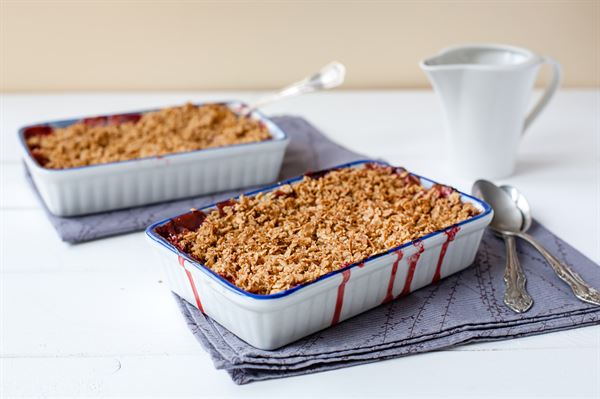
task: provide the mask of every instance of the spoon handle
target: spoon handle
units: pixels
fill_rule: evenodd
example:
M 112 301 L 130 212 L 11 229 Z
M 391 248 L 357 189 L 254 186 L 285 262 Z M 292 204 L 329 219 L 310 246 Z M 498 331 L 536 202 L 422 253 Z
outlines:
M 504 276 L 505 287 L 504 302 L 510 309 L 518 313 L 523 313 L 530 309 L 533 304 L 533 300 L 526 290 L 526 278 L 517 256 L 515 241 L 514 237 L 510 235 L 503 235 L 506 246 L 506 266 Z
M 316 91 L 333 88 L 343 83 L 345 76 L 345 66 L 338 62 L 332 62 L 322 68 L 319 72 L 300 81 L 285 87 L 278 92 L 262 98 L 245 108 L 241 111 L 242 115 L 248 115 L 253 111 L 258 108 L 269 103 L 285 98 Z
M 517 235 L 532 245 L 535 249 L 539 251 L 553 269 L 559 278 L 569 285 L 576 297 L 582 301 L 597 305 L 600 305 L 600 292 L 585 282 L 581 276 L 568 266 L 559 260 L 549 252 L 536 240 L 528 234 L 524 233 L 521 233 Z

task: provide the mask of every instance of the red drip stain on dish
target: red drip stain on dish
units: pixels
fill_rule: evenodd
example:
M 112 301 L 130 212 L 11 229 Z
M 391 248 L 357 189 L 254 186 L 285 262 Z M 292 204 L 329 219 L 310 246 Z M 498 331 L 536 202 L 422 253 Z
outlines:
M 455 239 L 457 233 L 459 232 L 460 228 L 459 226 L 455 226 L 443 232 L 446 234 L 447 238 L 442 246 L 437 264 L 436 270 L 433 278 L 431 283 L 437 283 L 441 278 L 441 267 L 448 247 L 451 241 Z
M 326 169 L 328 170 L 314 171 L 309 171 L 304 174 L 304 176 L 314 179 L 319 179 L 331 172 L 334 169 Z
M 350 278 L 351 274 L 351 270 L 347 269 L 342 272 L 343 279 L 338 289 L 337 297 L 335 307 L 334 313 L 331 325 L 336 325 L 339 321 L 343 305 L 344 293 L 346 284 Z
M 191 273 L 185 266 L 185 260 L 182 256 L 178 256 L 178 261 L 179 263 L 183 268 L 186 274 L 192 290 L 195 300 L 197 308 L 204 314 L 204 310 L 194 281 Z
M 217 273 L 219 276 L 233 285 L 235 285 L 235 281 L 232 277 L 219 272 L 220 273 Z
M 49 135 L 53 132 L 53 128 L 51 126 L 43 125 L 38 125 L 34 126 L 31 126 L 24 129 L 23 134 L 24 138 L 27 139 L 31 137 L 38 136 L 45 136 Z
M 177 238 L 179 234 L 197 230 L 205 220 L 206 214 L 199 210 L 192 210 L 191 212 L 179 216 L 160 226 L 155 229 L 156 233 L 166 239 L 173 244 L 177 244 Z
M 280 197 L 291 198 L 295 198 L 297 195 L 295 191 L 293 191 L 293 187 L 291 192 L 286 192 L 282 190 L 281 189 L 274 192 L 274 197 L 278 198 Z
M 111 125 L 119 125 L 125 123 L 136 123 L 141 119 L 142 115 L 139 113 L 135 113 L 133 114 L 120 114 L 112 115 L 108 116 L 107 124 Z
M 36 126 L 31 126 L 24 129 L 23 134 L 24 139 L 27 140 L 30 138 L 38 136 L 47 136 L 53 133 L 53 127 L 46 125 L 34 125 Z M 40 153 L 39 149 L 39 145 L 35 145 L 26 143 L 32 158 L 41 166 L 44 167 L 48 163 L 49 159 Z
M 82 119 L 82 123 L 88 127 L 107 126 L 112 126 L 119 125 L 125 123 L 137 123 L 141 119 L 142 115 L 139 113 L 135 113 L 131 114 L 117 114 L 105 116 L 101 116 L 86 118 Z
M 393 290 L 395 278 L 396 276 L 399 263 L 402 259 L 403 257 L 403 253 L 401 249 L 396 252 L 397 258 L 396 260 L 393 264 L 388 284 L 387 291 L 386 295 L 382 303 L 386 303 L 392 300 L 393 300 Z
M 410 173 L 403 167 L 391 167 L 393 173 L 397 174 L 402 180 L 406 185 L 419 185 L 421 184 L 420 179 L 419 177 Z
M 400 295 L 403 296 L 409 294 L 412 282 L 416 268 L 418 262 L 421 255 L 424 251 L 423 243 L 420 241 L 416 241 L 413 245 L 418 248 L 416 253 L 410 256 L 407 260 L 409 267 L 404 286 L 402 291 Z
M 404 180 L 405 184 L 410 185 L 421 185 L 420 178 L 416 176 L 409 173 L 404 178 Z
M 223 201 L 216 204 L 219 214 L 221 217 L 225 216 L 225 213 L 224 208 L 227 207 L 231 207 L 235 205 L 236 203 L 237 202 L 233 199 L 230 199 Z
M 108 117 L 106 116 L 97 116 L 99 117 L 94 117 L 86 118 L 82 119 L 82 123 L 87 126 L 89 127 L 104 126 L 106 125 L 108 121 Z
M 363 268 L 365 266 L 365 262 L 362 262 L 356 266 L 359 268 Z
M 160 161 L 162 165 L 170 165 L 170 159 L 165 155 L 169 155 L 167 154 L 159 154 L 153 157 L 158 161 Z
M 34 150 L 31 151 L 31 155 L 36 162 L 41 166 L 43 167 L 44 166 L 49 162 L 49 159 L 34 149 Z
M 435 183 L 432 187 L 434 189 L 439 192 L 440 196 L 443 198 L 447 198 L 455 191 L 452 187 L 439 184 Z

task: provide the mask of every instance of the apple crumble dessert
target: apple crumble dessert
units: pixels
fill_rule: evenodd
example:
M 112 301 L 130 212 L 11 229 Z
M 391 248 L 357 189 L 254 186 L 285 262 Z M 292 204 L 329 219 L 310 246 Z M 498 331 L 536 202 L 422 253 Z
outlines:
M 480 213 L 472 204 L 462 202 L 459 194 L 451 187 L 436 185 L 429 189 L 423 188 L 418 178 L 401 168 L 395 168 L 369 163 L 363 168 L 344 168 L 307 176 L 298 184 L 281 186 L 276 191 L 219 203 L 217 209 L 207 214 L 197 211 L 181 216 L 158 228 L 157 232 L 192 257 L 243 290 L 257 294 L 273 294 L 316 279 L 323 275 L 423 236 L 465 220 Z
M 165 108 L 158 111 L 141 114 L 127 114 L 104 117 L 88 118 L 64 128 L 36 127 L 25 133 L 26 142 L 34 158 L 45 168 L 60 169 L 114 162 L 231 145 L 268 140 L 272 137 L 265 125 L 259 121 L 239 116 L 226 106 L 221 104 L 210 104 L 198 106 L 189 103 L 182 106 Z

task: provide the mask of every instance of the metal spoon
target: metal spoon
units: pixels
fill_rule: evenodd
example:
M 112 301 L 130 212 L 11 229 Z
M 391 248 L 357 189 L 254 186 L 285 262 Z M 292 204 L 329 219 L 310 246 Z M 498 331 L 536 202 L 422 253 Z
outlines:
M 491 223 L 490 228 L 504 239 L 506 246 L 506 266 L 504 276 L 505 287 L 506 287 L 503 300 L 507 307 L 518 313 L 523 313 L 530 309 L 533 304 L 533 300 L 526 289 L 526 279 L 517 256 L 514 236 L 511 232 L 515 228 L 520 229 L 523 224 L 523 217 L 520 211 L 515 207 L 513 202 L 509 195 L 490 182 L 485 180 L 477 180 L 472 187 L 472 193 L 490 204 L 494 211 L 494 215 Z
M 241 110 L 241 115 L 248 115 L 256 109 L 269 103 L 285 98 L 316 91 L 333 88 L 341 85 L 344 81 L 346 70 L 345 66 L 338 62 L 332 62 L 324 67 L 317 73 L 298 82 L 292 84 L 282 89 L 278 92 L 262 98 Z
M 570 267 L 559 260 L 549 252 L 536 240 L 530 235 L 526 233 L 532 222 L 531 210 L 529 204 L 524 196 L 515 188 L 507 185 L 506 185 L 501 187 L 504 192 L 508 194 L 516 208 L 521 212 L 524 222 L 519 229 L 511 230 L 514 235 L 523 239 L 537 249 L 550 265 L 561 280 L 568 284 L 577 298 L 585 302 L 600 305 L 600 292 L 589 285 L 574 271 Z

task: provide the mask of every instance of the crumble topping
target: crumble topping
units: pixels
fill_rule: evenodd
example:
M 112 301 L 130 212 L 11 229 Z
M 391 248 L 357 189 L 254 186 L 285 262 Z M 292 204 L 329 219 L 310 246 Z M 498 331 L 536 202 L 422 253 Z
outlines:
M 166 108 L 160 110 L 139 115 L 119 115 L 86 119 L 65 128 L 55 128 L 45 134 L 32 135 L 26 139 L 33 155 L 44 167 L 58 169 L 113 162 L 230 145 L 268 140 L 271 136 L 267 129 L 261 122 L 248 118 L 238 116 L 225 105 L 213 104 L 198 106 L 189 103 L 182 106 Z
M 168 239 L 185 252 L 243 290 L 257 294 L 273 294 L 316 279 L 325 274 L 464 220 L 480 212 L 471 204 L 462 202 L 458 193 L 450 187 L 437 185 L 429 189 L 423 188 L 416 177 L 401 169 L 369 164 L 364 168 L 349 168 L 334 170 L 322 175 L 307 176 L 298 184 L 282 186 L 276 191 L 249 198 L 242 196 L 237 202 L 230 200 L 220 204 L 217 210 L 201 216 L 200 221 L 191 230 L 170 228 Z

